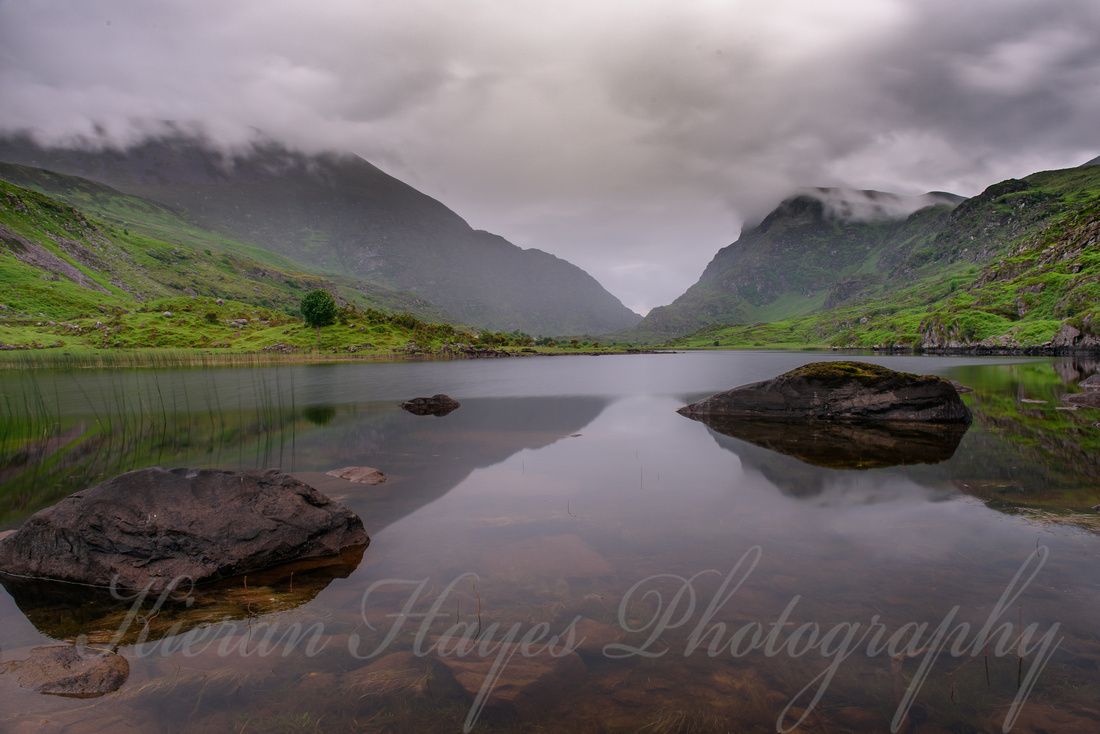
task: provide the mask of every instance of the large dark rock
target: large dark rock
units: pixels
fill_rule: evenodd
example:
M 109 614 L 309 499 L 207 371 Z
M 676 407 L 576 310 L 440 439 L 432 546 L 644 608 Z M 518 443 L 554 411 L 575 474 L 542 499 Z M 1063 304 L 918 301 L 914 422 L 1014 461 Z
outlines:
M 681 408 L 678 412 L 689 417 L 715 416 L 791 420 L 894 421 L 919 421 L 935 423 L 970 423 L 971 414 L 950 382 L 939 377 L 898 372 L 873 364 L 849 361 L 811 363 L 768 380 L 735 388 Z
M 277 470 L 236 472 L 215 470 L 149 468 L 127 473 L 70 496 L 29 518 L 14 534 L 0 541 L 0 572 L 29 577 L 158 591 L 189 580 L 197 584 L 248 573 L 287 562 L 316 557 L 335 556 L 345 548 L 370 542 L 360 518 L 345 506 L 331 500 L 313 488 Z
M 27 659 L 0 664 L 0 674 L 9 673 L 16 675 L 20 686 L 47 694 L 83 698 L 95 697 L 118 690 L 129 676 L 129 665 L 125 658 L 111 651 L 80 648 L 72 646 L 45 646 L 32 649 Z
M 459 408 L 461 404 L 446 394 L 437 394 L 431 397 L 417 397 L 401 403 L 401 408 L 416 415 L 434 415 L 438 417 L 444 416 Z

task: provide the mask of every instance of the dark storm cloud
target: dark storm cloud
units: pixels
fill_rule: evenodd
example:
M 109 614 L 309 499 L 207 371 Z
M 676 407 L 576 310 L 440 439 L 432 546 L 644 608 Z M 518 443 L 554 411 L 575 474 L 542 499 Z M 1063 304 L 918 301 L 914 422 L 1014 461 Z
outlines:
M 727 2 L 696 0 L 515 2 L 498 0 L 192 2 L 0 0 L 0 128 L 33 130 L 44 141 L 66 141 L 77 135 L 126 142 L 169 120 L 200 126 L 227 146 L 247 141 L 257 130 L 304 149 L 351 149 L 451 206 L 477 227 L 499 232 L 521 246 L 542 248 L 584 266 L 628 305 L 641 310 L 670 301 L 693 282 L 716 250 L 733 240 L 744 217 L 758 217 L 800 186 L 840 185 L 912 193 L 939 189 L 970 195 L 998 179 L 1079 163 L 1099 153 L 1095 122 L 1100 109 L 1100 7 L 1091 0 L 886 0 Z

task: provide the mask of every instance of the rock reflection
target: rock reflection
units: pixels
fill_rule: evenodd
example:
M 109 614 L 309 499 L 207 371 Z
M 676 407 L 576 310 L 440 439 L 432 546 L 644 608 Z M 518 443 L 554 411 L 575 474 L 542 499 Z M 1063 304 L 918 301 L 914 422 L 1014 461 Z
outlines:
M 968 428 L 967 424 L 932 424 L 908 422 L 883 422 L 871 424 L 846 422 L 753 420 L 721 416 L 691 416 L 719 433 L 796 458 L 810 465 L 834 469 L 869 469 L 911 464 L 935 464 L 951 459 Z
M 270 568 L 256 573 L 190 588 L 180 587 L 173 592 L 155 593 L 112 592 L 108 589 L 61 582 L 30 580 L 0 573 L 0 581 L 22 612 L 38 631 L 52 639 L 115 647 L 153 641 L 183 633 L 198 627 L 233 620 L 247 620 L 300 607 L 313 599 L 335 579 L 347 577 L 359 566 L 366 546 L 351 546 L 337 556 L 314 558 Z

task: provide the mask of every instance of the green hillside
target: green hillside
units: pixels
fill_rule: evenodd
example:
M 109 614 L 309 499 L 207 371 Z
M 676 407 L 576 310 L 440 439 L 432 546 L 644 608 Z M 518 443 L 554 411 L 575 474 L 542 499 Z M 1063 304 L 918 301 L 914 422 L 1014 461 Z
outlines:
M 407 313 L 397 326 L 392 313 L 380 309 L 403 304 L 412 297 L 392 293 L 374 294 L 341 287 L 321 277 L 250 260 L 233 253 L 179 244 L 143 235 L 139 215 L 133 228 L 100 220 L 57 200 L 0 180 L 0 293 L 0 341 L 6 350 L 56 348 L 72 353 L 102 349 L 195 348 L 253 351 L 282 342 L 297 348 L 371 343 L 374 350 L 389 351 L 415 340 L 415 326 L 453 335 L 450 325 L 432 326 Z M 338 295 L 345 323 L 325 330 L 321 343 L 313 329 L 304 329 L 296 311 L 305 292 L 323 288 Z M 147 211 L 167 222 L 171 213 L 132 198 L 97 190 L 102 205 L 114 210 L 124 207 L 141 214 Z M 186 240 L 180 229 L 173 238 L 177 243 Z M 348 316 L 360 322 L 348 328 Z M 363 338 L 363 329 L 370 329 L 370 339 Z
M 621 332 L 650 343 L 694 331 L 712 323 L 736 323 L 771 322 L 814 312 L 884 289 L 887 279 L 884 275 L 904 264 L 910 254 L 928 247 L 960 198 L 945 194 L 925 195 L 928 205 L 899 220 L 891 211 L 874 203 L 902 199 L 882 192 L 847 192 L 819 188 L 785 200 L 756 227 L 746 227 L 738 241 L 718 252 L 695 285 L 670 305 L 653 309 L 635 329 Z M 859 215 L 850 211 L 849 204 L 867 204 L 871 207 Z
M 538 249 L 522 249 L 495 235 L 475 230 L 445 205 L 388 175 L 358 156 L 332 153 L 308 156 L 268 142 L 229 155 L 194 138 L 151 139 L 125 150 L 44 149 L 25 138 L 0 138 L 0 160 L 87 178 L 160 205 L 159 209 L 142 211 L 149 235 L 170 240 L 184 222 L 191 242 L 207 239 L 211 250 L 225 249 L 215 240 L 226 238 L 267 252 L 233 250 L 257 261 L 284 268 L 288 259 L 304 269 L 364 282 L 386 290 L 407 292 L 446 311 L 460 322 L 497 331 L 519 330 L 544 335 L 599 333 L 633 325 L 640 319 L 580 268 Z M 132 211 L 98 203 L 97 192 L 54 187 L 54 181 L 40 176 L 40 181 L 19 181 L 79 206 L 87 203 L 112 221 L 132 219 Z
M 877 269 L 847 297 L 786 318 L 715 322 L 668 343 L 677 346 L 707 346 L 824 345 L 846 347 L 1015 350 L 1040 347 L 1097 347 L 1092 326 L 1100 309 L 1100 168 L 1094 166 L 1039 173 L 998 183 L 949 212 L 920 211 L 910 217 L 867 258 L 877 257 Z M 930 225 L 907 240 L 900 239 L 922 218 Z M 862 224 L 844 235 L 857 241 L 863 230 Z M 847 282 L 842 277 L 829 288 L 834 293 Z
M 197 229 L 198 245 L 190 244 L 190 223 L 169 209 L 81 180 L 29 169 L 14 173 L 65 189 L 71 201 L 94 200 L 95 209 L 116 221 L 105 220 L 43 194 L 0 180 L 0 348 L 5 363 L 28 364 L 74 360 L 76 364 L 147 364 L 233 361 L 240 355 L 277 360 L 326 357 L 493 356 L 516 353 L 606 351 L 612 346 L 576 341 L 560 347 L 551 339 L 538 340 L 522 332 L 502 333 L 453 325 L 441 310 L 412 295 L 344 278 L 327 278 L 247 258 L 248 247 Z M 333 294 L 338 306 L 336 322 L 319 329 L 305 326 L 298 309 L 306 293 L 321 289 Z M 124 210 L 131 218 L 120 222 L 115 216 Z M 147 233 L 163 232 L 164 240 Z

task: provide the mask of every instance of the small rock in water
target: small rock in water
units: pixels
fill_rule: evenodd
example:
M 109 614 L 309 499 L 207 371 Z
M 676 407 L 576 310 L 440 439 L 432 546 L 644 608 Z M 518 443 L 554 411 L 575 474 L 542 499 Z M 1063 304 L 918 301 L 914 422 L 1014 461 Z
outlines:
M 459 408 L 461 404 L 446 394 L 437 394 L 431 397 L 417 397 L 399 404 L 401 408 L 416 415 L 434 415 L 438 417 L 444 416 Z
M 28 658 L 0 665 L 0 673 L 11 673 L 17 675 L 20 686 L 46 694 L 83 698 L 99 696 L 118 690 L 129 676 L 129 663 L 121 655 L 105 650 L 90 650 L 68 645 L 64 646 L 45 646 L 32 649 Z
M 371 485 L 376 485 L 386 481 L 387 477 L 384 473 L 376 469 L 369 467 L 358 467 L 351 466 L 341 469 L 331 470 L 325 474 L 344 479 L 355 483 L 359 483 Z

